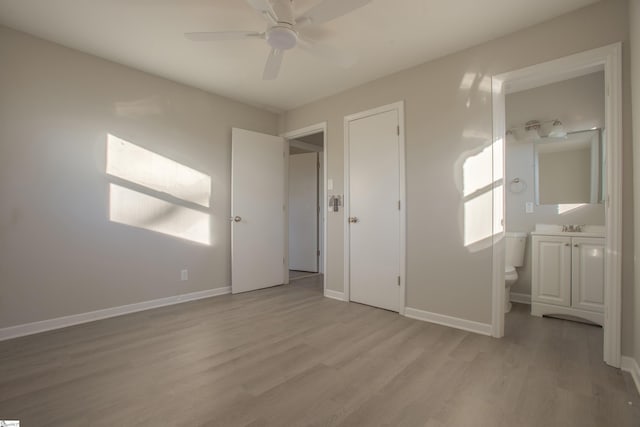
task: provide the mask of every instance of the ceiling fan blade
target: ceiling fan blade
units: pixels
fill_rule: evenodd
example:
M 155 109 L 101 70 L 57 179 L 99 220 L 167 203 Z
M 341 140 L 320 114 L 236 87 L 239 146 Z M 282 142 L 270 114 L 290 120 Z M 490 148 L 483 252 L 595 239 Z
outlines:
M 298 18 L 296 20 L 297 25 L 314 24 L 319 24 L 327 22 L 339 17 L 347 14 L 370 3 L 373 0 L 325 0 L 309 10 Z
M 265 33 L 261 33 L 253 31 L 222 31 L 220 32 L 195 32 L 185 33 L 185 37 L 189 40 L 194 41 L 216 41 L 235 40 L 251 38 L 263 38 Z
M 270 1 L 268 0 L 247 0 L 248 4 L 259 13 L 268 21 L 273 24 L 275 24 L 278 22 L 279 18 L 274 9 Z
M 299 38 L 298 46 L 303 50 L 315 57 L 324 60 L 334 63 L 344 68 L 349 68 L 357 63 L 357 57 L 329 46 L 314 43 L 306 39 Z
M 267 60 L 264 70 L 263 75 L 263 80 L 275 80 L 278 76 L 283 59 L 284 51 L 275 49 L 272 49 Z

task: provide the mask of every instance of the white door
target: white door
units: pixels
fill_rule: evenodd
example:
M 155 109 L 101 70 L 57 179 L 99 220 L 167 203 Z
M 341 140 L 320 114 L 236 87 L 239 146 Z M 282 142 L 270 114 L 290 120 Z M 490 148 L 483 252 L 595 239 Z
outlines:
M 285 142 L 283 138 L 234 128 L 232 132 L 232 179 L 231 202 L 232 246 L 232 293 L 239 293 L 281 284 L 285 282 L 284 250 L 285 246 L 284 235 L 285 217 L 284 213 L 285 193 Z
M 349 121 L 347 127 L 348 134 L 349 184 L 348 217 L 349 231 L 349 268 L 350 300 L 398 312 L 400 308 L 400 205 L 400 178 L 399 115 L 398 110 L 392 110 Z
M 604 312 L 604 239 L 600 238 L 573 238 L 572 263 L 572 307 L 593 311 Z
M 289 155 L 289 270 L 295 270 L 313 272 L 318 272 L 318 153 L 308 153 Z
M 571 303 L 571 238 L 567 237 L 547 236 L 533 236 L 532 244 L 533 252 L 532 291 L 532 298 L 534 302 L 546 303 L 568 307 Z

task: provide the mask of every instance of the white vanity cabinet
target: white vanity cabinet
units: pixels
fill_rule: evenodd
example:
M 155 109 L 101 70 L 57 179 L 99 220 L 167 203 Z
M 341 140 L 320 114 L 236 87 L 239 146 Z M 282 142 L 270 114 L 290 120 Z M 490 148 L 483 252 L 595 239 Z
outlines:
M 604 297 L 604 238 L 597 236 L 582 237 L 584 233 L 558 233 L 551 235 L 538 234 L 535 231 L 532 235 L 532 315 L 569 315 L 583 318 L 598 324 L 603 325 Z

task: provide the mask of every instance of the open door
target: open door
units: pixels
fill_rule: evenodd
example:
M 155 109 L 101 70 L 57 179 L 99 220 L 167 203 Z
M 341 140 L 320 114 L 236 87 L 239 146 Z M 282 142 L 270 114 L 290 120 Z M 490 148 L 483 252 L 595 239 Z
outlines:
M 285 282 L 285 267 L 284 262 L 285 240 L 285 140 L 279 137 L 233 128 L 232 133 L 232 165 L 231 206 L 232 250 L 232 294 L 279 285 Z

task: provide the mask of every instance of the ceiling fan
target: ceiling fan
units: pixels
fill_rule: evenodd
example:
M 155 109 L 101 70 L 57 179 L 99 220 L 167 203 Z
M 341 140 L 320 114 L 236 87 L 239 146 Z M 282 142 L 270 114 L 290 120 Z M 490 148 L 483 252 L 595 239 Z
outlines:
M 193 41 L 221 41 L 243 39 L 264 39 L 271 48 L 263 73 L 263 80 L 272 80 L 277 79 L 285 51 L 298 47 L 314 56 L 333 62 L 344 67 L 352 66 L 356 61 L 354 57 L 329 47 L 317 44 L 305 37 L 303 27 L 310 24 L 320 24 L 328 22 L 366 5 L 373 0 L 324 0 L 303 14 L 295 16 L 293 5 L 293 0 L 247 0 L 248 4 L 265 18 L 268 24 L 267 28 L 264 32 L 244 31 L 196 32 L 185 33 L 186 38 Z

